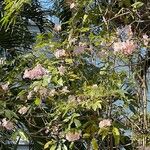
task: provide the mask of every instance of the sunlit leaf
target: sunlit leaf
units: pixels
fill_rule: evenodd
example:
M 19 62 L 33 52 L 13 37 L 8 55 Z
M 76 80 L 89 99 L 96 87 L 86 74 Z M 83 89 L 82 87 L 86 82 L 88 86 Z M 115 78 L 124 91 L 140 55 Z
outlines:
M 41 99 L 40 98 L 36 98 L 34 102 L 35 104 L 35 105 L 39 106 L 41 103 Z
M 98 150 L 98 144 L 96 139 L 94 138 L 93 137 L 91 144 L 92 142 L 92 146 L 93 150 Z
M 136 1 L 138 2 L 136 2 L 133 4 L 131 6 L 136 9 L 141 8 L 139 7 L 143 6 L 144 3 L 142 2 Z
M 113 127 L 112 131 L 115 141 L 115 145 L 118 145 L 120 141 L 120 133 L 118 128 L 114 127 Z

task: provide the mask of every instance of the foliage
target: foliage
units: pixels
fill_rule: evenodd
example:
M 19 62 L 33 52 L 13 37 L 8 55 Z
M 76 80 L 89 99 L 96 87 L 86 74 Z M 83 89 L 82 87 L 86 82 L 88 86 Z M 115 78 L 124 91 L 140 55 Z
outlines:
M 142 30 L 137 21 L 140 17 L 140 12 L 147 8 L 146 2 L 119 1 L 95 1 L 91 0 L 73 1 L 75 0 L 68 1 L 66 0 L 59 3 L 67 8 L 71 14 L 63 20 L 62 24 L 67 25 L 57 31 L 55 27 L 52 32 L 38 34 L 32 52 L 27 52 L 22 55 L 18 55 L 11 61 L 7 60 L 1 66 L 0 74 L 1 78 L 0 100 L 1 130 L 1 145 L 4 145 L 8 139 L 17 142 L 18 138 L 32 141 L 34 150 L 41 149 L 59 150 L 80 149 L 91 149 L 95 150 L 102 149 L 134 149 L 140 146 L 148 146 L 149 138 L 149 117 L 147 109 L 147 72 L 148 68 L 145 63 L 149 64 L 149 37 L 146 35 L 147 29 Z M 6 12 L 6 16 L 13 15 L 13 11 L 14 7 L 6 5 L 10 10 Z M 22 0 L 15 12 L 23 6 Z M 2 20 L 4 21 L 8 17 L 4 17 Z M 144 17 L 147 19 L 147 13 Z

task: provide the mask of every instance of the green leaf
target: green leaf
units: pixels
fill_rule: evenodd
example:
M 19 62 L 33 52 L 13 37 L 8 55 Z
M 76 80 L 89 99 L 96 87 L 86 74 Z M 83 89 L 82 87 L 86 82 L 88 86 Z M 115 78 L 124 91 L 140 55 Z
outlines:
M 120 140 L 120 133 L 118 128 L 114 127 L 113 127 L 112 131 L 115 141 L 115 145 L 118 145 Z
M 74 142 L 71 142 L 71 144 L 69 146 L 70 149 L 73 149 L 74 146 Z
M 81 30 L 79 31 L 83 32 L 87 32 L 91 29 L 89 28 L 81 28 Z
M 61 150 L 61 143 L 57 148 L 57 150 Z
M 52 141 L 47 142 L 44 146 L 44 149 L 50 148 L 49 147 L 52 143 Z
M 81 124 L 79 120 L 78 119 L 74 119 L 75 126 L 78 128 L 82 125 Z
M 102 140 L 104 140 L 107 135 L 108 137 L 109 133 L 109 128 L 102 128 L 99 130 L 99 134 L 102 135 Z
M 47 76 L 44 76 L 42 84 L 42 86 L 48 86 L 49 82 L 50 84 L 51 77 Z
M 98 144 L 96 139 L 94 138 L 93 138 L 91 143 L 92 145 L 93 150 L 98 150 Z
M 56 141 L 52 140 L 50 141 L 49 141 L 44 145 L 44 149 L 46 149 L 50 147 L 51 145 L 51 148 L 50 149 L 54 147 L 54 145 L 56 149 L 56 144 L 55 146 Z
M 61 85 L 62 87 L 63 85 L 63 79 L 61 77 L 57 82 L 57 84 Z
M 67 146 L 64 144 L 63 145 L 62 150 L 68 150 Z
M 21 139 L 25 140 L 23 141 L 28 141 L 28 138 L 23 131 L 19 130 L 18 133 L 20 135 Z
M 93 104 L 91 105 L 93 106 L 91 106 L 94 111 L 96 111 L 99 107 L 101 109 L 102 108 L 101 103 L 101 101 L 97 101 Z
M 65 58 L 65 62 L 69 64 L 72 64 L 73 63 L 73 59 L 68 59 L 70 58 L 66 59 Z
M 56 150 L 57 145 L 52 145 L 50 149 L 51 150 Z
M 37 98 L 36 98 L 34 102 L 35 104 L 35 105 L 39 106 L 41 103 L 41 99 Z
M 83 138 L 89 138 L 90 136 L 90 134 L 86 133 L 84 135 L 83 133 Z
M 83 24 L 85 22 L 88 16 L 86 13 L 83 17 Z
M 4 113 L 5 111 L 5 116 L 9 119 L 14 118 L 12 117 L 19 118 L 16 114 L 16 113 L 10 110 L 5 110 Z
M 141 7 L 141 5 L 142 7 L 144 3 L 142 2 L 135 2 L 135 3 L 131 5 L 134 9 L 137 9 Z

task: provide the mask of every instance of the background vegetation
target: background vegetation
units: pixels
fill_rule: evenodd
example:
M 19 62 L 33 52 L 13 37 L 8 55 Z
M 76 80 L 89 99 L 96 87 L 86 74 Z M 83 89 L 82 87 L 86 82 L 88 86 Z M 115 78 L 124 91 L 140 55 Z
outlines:
M 150 134 L 149 99 L 148 95 L 149 89 L 149 80 L 148 76 L 150 63 L 149 41 L 150 15 L 150 2 L 147 0 L 136 1 L 136 0 L 69 0 L 50 1 L 24 0 L 5 0 L 1 2 L 1 21 L 0 44 L 1 48 L 0 81 L 1 85 L 0 92 L 0 116 L 1 120 L 0 127 L 1 149 L 15 149 L 20 139 L 32 142 L 33 149 L 38 150 L 44 149 L 57 150 L 91 150 L 124 149 L 128 150 L 149 148 L 150 140 Z M 32 20 L 40 32 L 34 35 L 29 28 Z M 15 143 L 7 145 L 8 141 Z

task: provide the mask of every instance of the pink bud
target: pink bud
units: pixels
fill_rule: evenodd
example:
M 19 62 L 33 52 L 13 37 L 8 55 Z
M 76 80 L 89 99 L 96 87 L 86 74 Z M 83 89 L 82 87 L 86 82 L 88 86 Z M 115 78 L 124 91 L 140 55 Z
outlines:
M 7 91 L 9 89 L 8 85 L 9 87 L 9 83 L 5 83 L 7 84 L 2 84 L 1 87 L 4 91 Z
M 149 42 L 149 38 L 148 35 L 144 34 L 143 37 L 144 45 L 147 46 Z
M 27 96 L 28 101 L 29 100 L 32 99 L 33 95 L 33 91 L 30 91 Z
M 66 56 L 66 53 L 64 49 L 57 49 L 54 53 L 55 57 L 58 59 L 61 57 Z
M 100 128 L 107 127 L 111 126 L 112 122 L 113 121 L 109 119 L 105 119 L 101 121 L 100 120 L 99 126 Z
M 61 31 L 61 25 L 59 24 L 55 24 L 54 29 L 54 31 L 58 32 Z
M 20 108 L 18 112 L 18 113 L 23 115 L 26 114 L 27 110 L 28 112 L 28 107 L 24 106 Z
M 73 9 L 75 7 L 75 3 L 71 3 L 70 5 L 70 9 Z
M 14 128 L 14 124 L 10 121 L 7 121 L 5 117 L 3 120 L 2 118 L 2 126 L 6 128 L 8 130 L 12 130 Z
M 70 142 L 72 142 L 76 141 L 80 139 L 81 133 L 79 132 L 75 132 L 77 131 L 73 132 L 69 131 L 66 135 L 66 139 Z
M 51 91 L 50 89 L 49 96 L 53 96 L 52 97 L 57 93 L 55 89 L 52 89 Z

